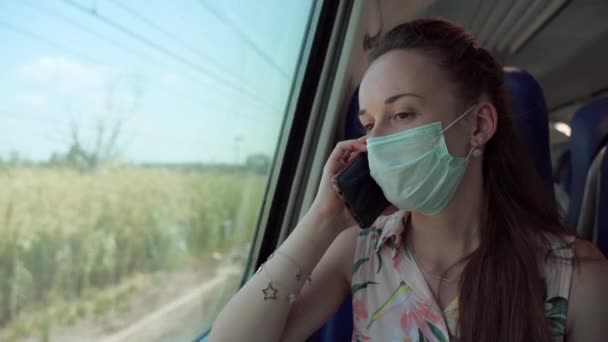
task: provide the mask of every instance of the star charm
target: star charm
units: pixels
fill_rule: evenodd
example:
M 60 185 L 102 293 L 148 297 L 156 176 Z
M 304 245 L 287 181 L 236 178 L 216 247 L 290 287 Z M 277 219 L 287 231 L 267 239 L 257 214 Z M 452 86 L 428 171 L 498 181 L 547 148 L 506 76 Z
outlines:
M 269 283 L 267 288 L 261 291 L 264 293 L 264 300 L 272 299 L 275 300 L 277 299 L 276 294 L 277 293 L 277 289 L 273 288 L 271 283 Z

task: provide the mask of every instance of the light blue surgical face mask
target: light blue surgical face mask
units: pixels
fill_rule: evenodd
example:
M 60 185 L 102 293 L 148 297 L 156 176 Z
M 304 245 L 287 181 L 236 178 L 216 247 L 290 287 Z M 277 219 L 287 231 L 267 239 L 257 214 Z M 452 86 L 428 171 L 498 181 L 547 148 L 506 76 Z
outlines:
M 441 122 L 436 122 L 386 136 L 368 138 L 367 145 L 370 171 L 371 175 L 381 188 L 385 196 L 389 201 L 400 209 L 419 212 L 428 215 L 436 215 L 448 205 L 462 179 L 467 168 L 469 159 L 474 149 L 472 148 L 466 157 L 454 157 L 449 153 L 443 133 L 475 108 L 473 105 L 443 130 Z

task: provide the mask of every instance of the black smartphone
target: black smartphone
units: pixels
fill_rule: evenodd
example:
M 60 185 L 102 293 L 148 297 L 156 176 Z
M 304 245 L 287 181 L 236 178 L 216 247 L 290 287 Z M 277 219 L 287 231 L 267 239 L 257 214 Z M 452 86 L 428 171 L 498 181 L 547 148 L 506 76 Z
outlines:
M 385 197 L 381 189 L 371 176 L 368 163 L 367 153 L 360 153 L 342 170 L 334 177 L 333 181 L 334 187 L 338 195 L 343 199 L 348 210 L 361 228 L 369 228 L 373 223 L 390 204 L 390 203 Z

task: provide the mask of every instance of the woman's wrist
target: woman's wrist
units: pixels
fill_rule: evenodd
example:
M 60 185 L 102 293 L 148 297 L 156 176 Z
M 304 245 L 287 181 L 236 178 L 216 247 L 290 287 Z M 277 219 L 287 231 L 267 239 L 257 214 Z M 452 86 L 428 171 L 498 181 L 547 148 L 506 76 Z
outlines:
M 317 229 L 319 234 L 321 234 L 332 240 L 340 234 L 344 230 L 353 225 L 343 213 L 337 214 L 319 205 L 313 204 L 305 215 L 303 219 L 309 222 L 309 224 Z

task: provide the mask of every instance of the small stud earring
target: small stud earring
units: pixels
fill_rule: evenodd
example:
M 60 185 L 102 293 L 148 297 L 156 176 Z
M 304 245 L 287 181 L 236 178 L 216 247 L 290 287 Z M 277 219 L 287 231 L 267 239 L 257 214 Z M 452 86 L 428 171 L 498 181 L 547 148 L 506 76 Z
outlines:
M 480 149 L 475 148 L 473 151 L 473 154 L 472 154 L 474 158 L 477 158 L 481 156 L 482 152 Z

